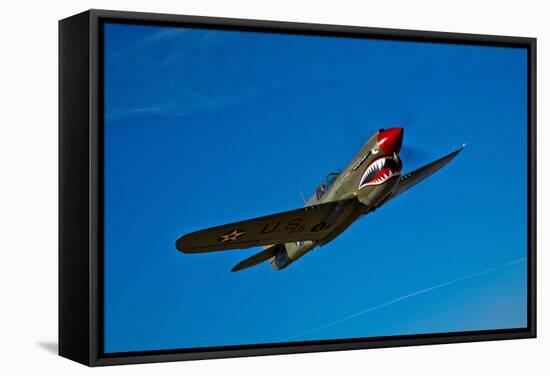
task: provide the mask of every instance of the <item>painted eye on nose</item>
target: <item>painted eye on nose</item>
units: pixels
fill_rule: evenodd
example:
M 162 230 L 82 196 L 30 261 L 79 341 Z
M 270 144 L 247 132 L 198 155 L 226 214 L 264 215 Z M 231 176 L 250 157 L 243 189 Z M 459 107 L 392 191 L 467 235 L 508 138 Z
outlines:
M 375 155 L 379 153 L 379 150 L 377 149 L 372 149 L 372 151 L 371 151 L 373 155 Z

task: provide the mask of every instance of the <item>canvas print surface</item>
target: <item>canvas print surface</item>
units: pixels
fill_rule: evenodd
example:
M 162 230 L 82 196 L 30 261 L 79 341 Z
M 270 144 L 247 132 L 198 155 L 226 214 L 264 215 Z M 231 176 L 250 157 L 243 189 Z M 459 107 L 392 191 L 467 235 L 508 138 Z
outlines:
M 103 33 L 103 279 L 103 346 L 106 353 L 183 349 L 526 328 L 527 313 L 527 49 L 517 48 L 182 27 L 105 23 Z

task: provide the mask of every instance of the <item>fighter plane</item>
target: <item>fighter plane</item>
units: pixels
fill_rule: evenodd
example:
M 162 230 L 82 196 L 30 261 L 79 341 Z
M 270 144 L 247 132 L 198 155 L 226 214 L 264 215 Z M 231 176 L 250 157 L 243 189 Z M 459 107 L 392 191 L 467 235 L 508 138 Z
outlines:
M 243 270 L 267 260 L 275 270 L 283 269 L 316 247 L 325 245 L 333 240 L 359 219 L 384 205 L 445 166 L 463 150 L 465 145 L 445 156 L 409 173 L 402 175 L 402 162 L 399 155 L 403 139 L 403 128 L 379 129 L 371 136 L 349 164 L 342 172 L 328 174 L 302 208 L 201 230 L 180 237 L 176 242 L 176 248 L 184 253 L 192 254 L 221 251 L 263 246 L 264 250 L 242 261 L 233 267 L 232 272 Z

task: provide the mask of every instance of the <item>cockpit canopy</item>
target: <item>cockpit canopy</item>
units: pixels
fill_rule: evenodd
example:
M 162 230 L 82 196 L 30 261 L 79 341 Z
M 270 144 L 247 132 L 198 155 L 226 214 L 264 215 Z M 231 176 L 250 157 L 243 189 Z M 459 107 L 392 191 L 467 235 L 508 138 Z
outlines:
M 327 174 L 318 187 L 315 192 L 315 196 L 318 202 L 328 191 L 329 191 L 332 186 L 339 175 L 339 173 L 334 172 L 330 172 L 332 173 Z

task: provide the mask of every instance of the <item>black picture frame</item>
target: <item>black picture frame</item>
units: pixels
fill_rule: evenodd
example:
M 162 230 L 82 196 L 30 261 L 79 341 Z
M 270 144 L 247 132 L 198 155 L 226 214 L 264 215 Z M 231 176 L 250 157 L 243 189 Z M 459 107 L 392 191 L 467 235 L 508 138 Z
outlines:
M 536 338 L 536 39 L 532 38 L 406 30 L 237 19 L 101 10 L 90 10 L 59 21 L 59 355 L 91 366 L 280 354 L 480 341 L 527 338 Z M 459 44 L 517 47 L 527 48 L 528 54 L 528 236 L 528 326 L 524 329 L 496 330 L 335 340 L 168 350 L 104 354 L 103 349 L 102 197 L 102 135 L 103 117 L 102 24 L 107 21 L 120 23 L 174 25 L 207 28 L 262 31 L 279 33 L 322 35 Z

